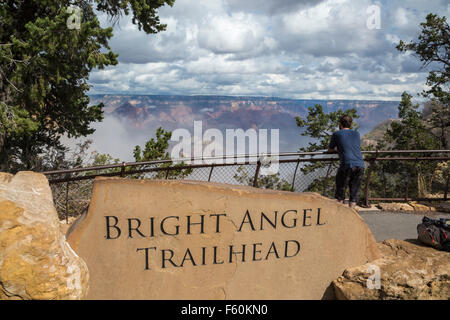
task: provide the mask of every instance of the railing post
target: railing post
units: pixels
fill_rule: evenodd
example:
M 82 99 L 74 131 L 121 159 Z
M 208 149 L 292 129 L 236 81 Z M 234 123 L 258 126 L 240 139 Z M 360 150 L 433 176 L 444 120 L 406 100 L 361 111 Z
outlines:
M 370 182 L 373 169 L 374 168 L 376 159 L 378 154 L 378 149 L 377 152 L 374 157 L 369 160 L 369 166 L 367 174 L 365 187 L 364 194 L 364 205 L 367 209 L 370 205 L 369 204 L 369 198 Z
M 169 173 L 169 168 L 171 167 L 167 167 L 165 178 L 167 181 Z
M 369 166 L 367 175 L 366 180 L 365 190 L 364 195 L 364 206 L 367 208 L 371 207 L 370 206 L 368 198 L 369 198 L 368 196 L 369 192 L 369 188 L 371 176 L 373 169 L 372 163 L 370 163 Z
M 447 201 L 448 197 L 449 186 L 450 182 L 450 174 L 448 174 L 447 177 L 446 185 L 444 193 L 444 201 Z
M 253 187 L 258 187 L 258 179 L 259 171 L 261 166 L 261 162 L 258 158 L 257 162 L 257 166 L 255 172 L 254 180 L 253 183 Z
M 291 186 L 291 190 L 293 193 L 295 189 L 294 186 L 295 182 L 296 174 L 300 161 L 298 160 L 296 165 L 293 178 Z
M 66 224 L 68 224 L 68 205 L 69 189 L 69 185 L 70 181 L 68 180 L 66 183 L 66 197 L 65 210 L 65 214 Z M 71 173 L 69 173 L 68 176 L 69 180 L 71 176 Z
M 409 174 L 407 177 L 407 179 L 405 189 L 405 202 L 407 202 L 409 190 L 410 176 Z
M 121 178 L 125 177 L 125 162 L 122 162 L 121 173 L 120 172 L 120 177 L 123 177 Z
M 212 163 L 211 166 L 211 168 L 208 179 L 208 182 L 210 182 L 210 181 L 214 167 L 214 163 Z

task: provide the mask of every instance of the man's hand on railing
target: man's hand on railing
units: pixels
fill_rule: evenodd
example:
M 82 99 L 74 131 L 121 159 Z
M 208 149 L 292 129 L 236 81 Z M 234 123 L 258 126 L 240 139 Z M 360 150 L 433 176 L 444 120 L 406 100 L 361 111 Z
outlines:
M 335 154 L 339 152 L 335 149 L 328 149 L 328 150 L 323 153 L 326 154 Z

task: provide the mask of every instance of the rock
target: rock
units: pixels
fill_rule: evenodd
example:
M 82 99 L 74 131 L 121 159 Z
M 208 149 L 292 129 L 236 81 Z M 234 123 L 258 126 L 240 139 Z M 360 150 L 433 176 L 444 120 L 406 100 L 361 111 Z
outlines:
M 6 184 L 10 182 L 13 177 L 13 175 L 12 174 L 0 172 L 0 185 Z
M 72 247 L 87 263 L 90 273 L 90 286 L 88 299 L 262 299 L 316 299 L 335 298 L 331 283 L 347 268 L 360 265 L 379 258 L 378 248 L 371 231 L 356 211 L 331 199 L 326 198 L 314 193 L 297 193 L 224 184 L 190 181 L 96 178 L 88 213 L 76 221 L 68 234 L 68 240 Z
M 377 243 L 382 257 L 367 264 L 345 270 L 342 276 L 333 282 L 336 298 L 344 300 L 381 300 L 397 299 L 402 300 L 411 300 L 416 299 L 427 300 L 450 299 L 450 253 L 427 247 L 418 242 L 411 242 L 392 239 Z M 375 284 L 373 280 L 374 272 L 370 270 L 371 265 L 380 268 L 380 289 L 367 287 Z
M 448 201 L 444 202 L 436 203 L 434 206 L 435 210 L 441 212 L 450 213 L 450 201 Z
M 71 227 L 74 222 L 79 218 L 77 217 L 75 217 L 69 216 L 67 219 L 59 220 L 59 228 L 62 234 L 65 235 L 66 235 L 68 231 Z
M 430 207 L 426 205 L 418 203 L 415 201 L 408 202 L 408 204 L 413 207 L 414 211 L 435 211 L 435 209 L 434 207 Z
M 375 205 L 371 205 L 368 207 L 363 207 L 356 205 L 355 210 L 358 212 L 375 211 L 382 211 Z
M 84 261 L 75 254 L 60 231 L 57 213 L 53 205 L 52 194 L 46 177 L 41 174 L 30 172 L 20 172 L 13 176 L 5 173 L 0 174 L 0 299 L 81 299 L 87 295 L 88 285 L 88 270 Z
M 414 211 L 414 208 L 410 205 L 406 203 L 381 203 L 377 204 L 377 207 L 384 211 Z

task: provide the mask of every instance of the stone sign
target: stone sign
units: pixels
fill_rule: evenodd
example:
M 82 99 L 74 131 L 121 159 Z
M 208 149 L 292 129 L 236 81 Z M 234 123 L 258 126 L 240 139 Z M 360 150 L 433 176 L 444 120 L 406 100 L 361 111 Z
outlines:
M 295 193 L 205 182 L 159 180 L 134 180 L 111 178 L 97 178 L 94 184 L 93 194 L 87 215 L 76 221 L 68 233 L 68 241 L 77 254 L 87 263 L 90 274 L 88 299 L 314 299 L 329 298 L 333 291 L 330 284 L 347 268 L 361 265 L 379 257 L 379 253 L 373 236 L 361 217 L 353 210 L 343 205 L 314 193 Z

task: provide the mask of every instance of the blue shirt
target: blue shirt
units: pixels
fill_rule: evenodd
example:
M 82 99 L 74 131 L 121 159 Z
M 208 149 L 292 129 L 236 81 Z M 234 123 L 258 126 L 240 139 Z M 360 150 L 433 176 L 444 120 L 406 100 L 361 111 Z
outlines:
M 330 149 L 337 147 L 339 155 L 340 161 L 340 168 L 345 168 L 360 167 L 364 168 L 364 163 L 361 152 L 360 145 L 360 136 L 359 132 L 352 130 L 348 129 L 344 129 L 333 133 L 329 146 Z

